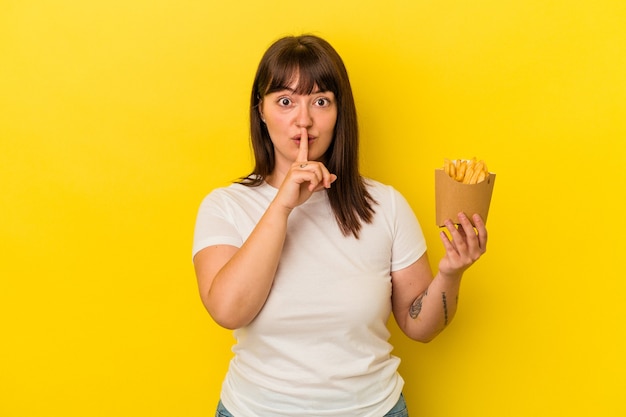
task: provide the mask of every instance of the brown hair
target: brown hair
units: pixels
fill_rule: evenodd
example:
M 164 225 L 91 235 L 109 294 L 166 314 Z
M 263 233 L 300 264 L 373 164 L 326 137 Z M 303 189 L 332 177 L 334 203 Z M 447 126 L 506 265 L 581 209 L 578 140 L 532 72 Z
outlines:
M 345 236 L 351 234 L 358 238 L 362 221 L 370 224 L 373 219 L 374 210 L 372 206 L 376 203 L 367 190 L 364 180 L 358 170 L 358 127 L 356 109 L 347 71 L 340 56 L 328 42 L 314 35 L 284 37 L 272 44 L 261 59 L 254 81 L 251 95 L 250 114 L 251 139 L 255 160 L 255 167 L 250 175 L 240 180 L 242 184 L 250 186 L 259 186 L 274 169 L 275 162 L 274 149 L 266 127 L 261 118 L 258 107 L 265 95 L 286 88 L 297 78 L 296 94 L 311 94 L 316 87 L 323 91 L 333 91 L 337 101 L 337 118 L 333 139 L 323 159 L 330 172 L 336 174 L 338 178 L 327 192 L 331 206 L 339 227 Z

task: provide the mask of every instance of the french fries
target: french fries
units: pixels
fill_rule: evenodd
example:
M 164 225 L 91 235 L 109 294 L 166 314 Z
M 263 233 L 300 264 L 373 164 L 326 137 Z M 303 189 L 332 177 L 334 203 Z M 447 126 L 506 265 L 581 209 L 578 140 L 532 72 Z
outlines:
M 448 159 L 444 159 L 444 171 L 453 179 L 464 184 L 476 184 L 482 182 L 489 176 L 489 172 L 484 161 L 474 158 L 470 160 L 456 160 L 452 161 Z

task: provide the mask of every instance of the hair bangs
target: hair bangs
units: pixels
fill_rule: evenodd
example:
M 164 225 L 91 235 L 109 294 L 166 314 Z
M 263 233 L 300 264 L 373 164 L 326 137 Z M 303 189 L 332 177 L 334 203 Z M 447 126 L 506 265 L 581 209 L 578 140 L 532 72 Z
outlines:
M 325 62 L 315 51 L 304 47 L 300 47 L 279 56 L 273 66 L 273 70 L 270 71 L 273 75 L 262 95 L 264 95 L 287 89 L 292 89 L 296 94 L 307 95 L 311 94 L 316 91 L 331 91 L 335 94 L 338 94 L 338 86 L 335 80 L 337 76 L 332 70 L 333 66 L 329 62 Z

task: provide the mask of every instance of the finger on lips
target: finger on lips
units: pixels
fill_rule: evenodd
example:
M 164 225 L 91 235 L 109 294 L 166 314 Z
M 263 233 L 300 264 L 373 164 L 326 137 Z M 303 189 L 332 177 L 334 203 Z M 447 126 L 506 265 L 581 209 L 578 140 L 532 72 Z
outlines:
M 326 167 L 322 164 L 310 164 L 308 158 L 308 134 L 307 129 L 304 127 L 300 129 L 300 140 L 298 154 L 296 162 L 301 169 L 309 167 L 307 170 L 311 170 L 312 165 L 316 165 L 312 171 L 315 176 L 315 180 L 311 181 L 311 185 L 316 191 L 325 188 L 330 188 L 331 184 L 336 180 L 336 176 L 330 173 Z
M 307 162 L 308 160 L 308 138 L 307 129 L 305 128 L 301 128 L 301 133 L 299 147 L 298 157 L 297 161 L 300 162 Z

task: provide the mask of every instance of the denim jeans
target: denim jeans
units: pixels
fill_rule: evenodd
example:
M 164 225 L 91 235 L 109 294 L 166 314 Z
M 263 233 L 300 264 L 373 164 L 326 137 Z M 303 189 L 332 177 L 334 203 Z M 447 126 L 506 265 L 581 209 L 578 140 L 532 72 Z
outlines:
M 386 414 L 382 417 L 409 417 L 408 412 L 404 398 L 402 394 L 401 394 L 400 398 L 394 407 Z M 229 413 L 220 401 L 218 405 L 215 417 L 235 417 L 230 413 Z

